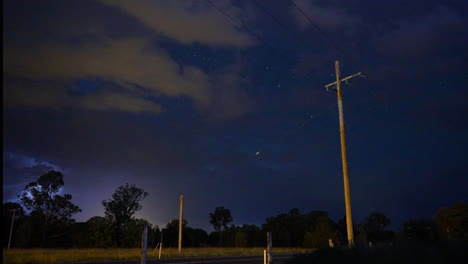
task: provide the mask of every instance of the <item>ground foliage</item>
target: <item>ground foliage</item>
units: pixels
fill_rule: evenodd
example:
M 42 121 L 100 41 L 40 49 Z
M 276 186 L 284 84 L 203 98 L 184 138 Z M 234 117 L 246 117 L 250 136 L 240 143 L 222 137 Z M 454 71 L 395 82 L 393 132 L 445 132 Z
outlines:
M 388 246 L 370 247 L 362 247 L 348 248 L 344 247 L 338 248 L 324 248 L 309 254 L 296 255 L 285 264 L 322 263 L 332 264 L 336 263 L 377 264 L 397 263 L 402 264 L 424 263 L 428 264 L 455 263 L 466 263 L 468 260 L 468 241 L 447 242 L 447 241 L 430 242 L 414 241 L 400 241 L 394 245 Z
M 102 202 L 107 217 L 95 216 L 84 222 L 77 222 L 71 217 L 80 209 L 72 203 L 70 194 L 58 195 L 64 184 L 61 172 L 51 171 L 41 176 L 34 182 L 28 184 L 20 195 L 21 204 L 9 202 L 3 204 L 3 248 L 7 247 L 9 239 L 11 223 L 13 222 L 11 248 L 122 248 L 139 247 L 141 243 L 141 236 L 144 226 L 148 226 L 148 248 L 154 248 L 163 241 L 163 247 L 177 247 L 178 231 L 179 225 L 177 219 L 171 220 L 164 228 L 153 225 L 146 220 L 133 217 L 134 213 L 141 209 L 140 201 L 149 194 L 134 185 L 128 184 L 119 187 L 110 199 Z M 297 208 L 267 218 L 261 226 L 248 224 L 238 225 L 228 225 L 233 219 L 230 210 L 221 206 L 209 214 L 210 223 L 215 227 L 215 231 L 209 233 L 202 229 L 190 227 L 187 220 L 183 219 L 183 247 L 199 248 L 204 247 L 266 247 L 266 232 L 273 232 L 273 244 L 274 248 L 289 247 L 314 249 L 329 247 L 330 238 L 335 247 L 346 246 L 346 221 L 345 216 L 334 223 L 326 211 L 314 210 L 302 214 Z M 381 212 L 373 212 L 361 222 L 355 223 L 354 230 L 356 246 L 363 248 L 373 245 L 379 248 L 408 241 L 415 244 L 461 241 L 468 239 L 468 205 L 460 202 L 450 207 L 438 209 L 432 219 L 412 219 L 405 221 L 399 231 L 386 230 L 391 220 Z M 17 209 L 13 220 L 12 209 Z

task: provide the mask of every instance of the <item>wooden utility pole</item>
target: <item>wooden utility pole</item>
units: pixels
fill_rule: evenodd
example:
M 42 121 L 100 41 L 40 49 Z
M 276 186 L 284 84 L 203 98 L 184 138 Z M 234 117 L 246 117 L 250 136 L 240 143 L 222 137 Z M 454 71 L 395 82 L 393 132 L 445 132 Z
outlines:
M 178 252 L 181 253 L 182 249 L 182 238 L 183 220 L 183 204 L 184 200 L 183 195 L 180 195 L 180 199 L 179 222 L 179 229 L 178 246 Z
M 14 212 L 13 213 L 10 232 L 8 246 L 7 250 L 8 249 L 9 251 L 10 247 L 12 234 L 13 228 L 14 219 L 16 210 L 19 210 L 19 208 L 15 209 L 9 210 Z
M 272 242 L 272 232 L 267 232 L 267 254 L 266 261 L 268 264 L 272 264 L 273 262 Z
M 142 249 L 141 264 L 146 264 L 147 254 L 147 243 L 148 225 L 146 224 L 145 223 L 144 228 L 142 234 Z
M 163 245 L 163 227 L 161 230 L 161 236 L 159 248 L 159 255 L 158 259 L 162 258 L 161 257 L 161 253 Z
M 345 136 L 345 130 L 343 112 L 342 94 L 341 87 L 341 82 L 346 81 L 356 76 L 361 76 L 366 77 L 360 72 L 352 75 L 341 79 L 340 72 L 340 62 L 336 59 L 335 64 L 336 81 L 325 86 L 328 91 L 330 86 L 334 86 L 337 93 L 338 106 L 339 114 L 340 136 L 341 147 L 342 165 L 343 176 L 344 184 L 344 189 L 346 212 L 347 234 L 348 240 L 348 244 L 351 248 L 354 244 L 352 220 L 351 204 L 349 183 L 347 161 L 346 147 Z

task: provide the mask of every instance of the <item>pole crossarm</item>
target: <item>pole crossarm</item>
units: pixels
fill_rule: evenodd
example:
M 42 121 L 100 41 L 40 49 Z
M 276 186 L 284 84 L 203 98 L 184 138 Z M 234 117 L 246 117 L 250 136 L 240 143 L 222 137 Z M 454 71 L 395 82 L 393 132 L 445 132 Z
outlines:
M 342 82 L 350 79 L 354 77 L 359 76 L 365 77 L 365 76 L 362 72 L 358 72 L 358 73 L 351 75 L 340 80 L 340 82 Z M 327 88 L 331 86 L 337 85 L 337 84 L 336 80 L 335 82 L 325 85 L 325 88 Z

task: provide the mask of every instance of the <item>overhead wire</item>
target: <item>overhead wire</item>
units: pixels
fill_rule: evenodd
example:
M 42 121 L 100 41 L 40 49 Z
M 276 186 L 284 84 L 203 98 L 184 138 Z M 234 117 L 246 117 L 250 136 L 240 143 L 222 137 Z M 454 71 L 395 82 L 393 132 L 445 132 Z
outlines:
M 290 31 L 288 26 L 287 26 L 283 23 L 264 6 L 258 3 L 258 1 L 254 0 L 251 1 L 260 9 L 265 13 L 269 15 L 274 21 L 282 27 L 289 33 Z M 334 59 L 332 58 L 326 58 L 319 53 L 317 54 L 316 54 L 318 58 L 320 58 L 322 62 L 326 65 L 334 64 L 333 63 Z M 302 37 L 297 35 L 299 34 L 294 34 L 292 31 L 291 34 L 293 34 L 296 40 Z M 317 28 L 322 34 L 326 34 L 320 29 L 317 25 Z M 302 41 L 296 41 L 302 44 L 305 43 Z
M 246 25 L 240 21 L 236 19 L 223 10 L 210 0 L 206 0 L 209 4 L 222 14 L 228 18 L 235 23 L 239 25 L 260 41 L 265 45 L 275 52 L 284 55 L 291 55 L 293 54 L 288 54 L 273 47 L 263 38 L 256 34 Z M 288 26 L 283 23 L 271 12 L 263 5 L 262 5 L 256 0 L 251 1 L 261 10 L 269 16 L 289 34 L 294 36 L 293 38 L 297 40 L 300 38 L 298 35 L 291 32 Z M 318 57 L 324 64 L 328 65 L 333 64 L 333 59 L 325 57 L 319 53 L 317 53 Z M 319 31 L 328 42 L 332 42 L 321 29 L 318 25 L 315 25 L 312 20 L 308 17 L 311 24 L 313 24 L 317 31 Z M 291 1 L 291 4 L 300 10 L 302 14 L 307 16 L 295 3 Z M 303 44 L 303 41 L 295 41 L 302 44 Z M 302 45 L 306 48 L 308 47 Z
M 290 56 L 295 57 L 295 54 L 290 54 L 284 51 L 278 50 L 280 49 L 275 48 L 271 45 L 263 38 L 256 34 L 246 25 L 240 21 L 236 19 L 223 10 L 210 0 L 205 1 L 209 4 L 222 14 L 238 25 L 239 25 L 249 33 L 253 36 L 260 41 L 271 50 L 276 53 L 282 55 Z M 282 132 L 280 136 L 277 140 L 281 141 L 285 140 L 293 129 L 294 128 L 288 128 L 283 134 Z M 301 127 L 304 127 L 308 122 L 310 118 L 305 118 L 301 122 L 296 124 Z M 287 32 L 289 32 L 288 27 L 284 25 L 273 15 L 269 14 L 271 16 L 280 24 L 285 28 Z M 327 64 L 331 63 L 319 55 L 319 58 L 323 60 Z M 310 114 L 306 115 L 310 117 Z
M 237 20 L 230 15 L 211 1 L 212 0 L 204 0 L 208 3 L 218 11 L 232 21 L 239 25 L 243 28 L 249 33 L 256 38 L 266 46 L 273 51 L 279 54 L 284 55 L 290 56 L 292 54 L 287 54 L 286 52 L 278 50 L 279 49 L 275 48 L 269 44 L 266 40 L 254 32 L 246 25 L 240 21 Z
M 320 26 L 315 23 L 303 10 L 302 8 L 297 5 L 294 1 L 295 0 L 289 0 L 289 1 L 299 12 L 299 13 L 307 19 L 312 27 L 318 32 L 323 36 L 322 37 L 330 43 L 331 47 L 335 49 L 337 51 L 337 55 L 342 57 L 343 59 L 339 62 L 342 63 L 346 56 L 346 52 L 343 51 L 320 27 Z M 353 64 L 352 62 L 349 64 Z
M 279 25 L 287 32 L 290 32 L 289 29 L 290 28 L 283 23 L 264 6 L 258 3 L 258 1 L 254 0 L 251 1 L 261 10 L 268 15 Z M 318 57 L 326 64 L 330 63 L 331 62 L 327 61 L 327 58 L 323 57 L 323 55 L 318 54 Z M 297 34 L 294 34 L 294 39 L 298 40 L 297 35 Z M 299 41 L 299 43 L 303 44 L 303 42 Z M 307 47 L 303 45 L 305 49 Z
M 215 4 L 210 0 L 206 0 L 209 4 L 225 16 L 235 23 L 239 25 L 273 51 L 277 53 L 283 54 L 290 55 L 271 46 L 266 40 L 255 33 L 246 25 L 233 17 L 226 12 Z M 296 4 L 293 0 L 289 0 L 292 6 L 294 6 L 309 22 L 315 29 L 331 46 L 331 48 L 335 49 L 338 53 L 344 53 L 322 29 L 305 13 L 303 9 Z M 301 37 L 291 32 L 288 26 L 283 23 L 271 12 L 263 5 L 255 0 L 251 1 L 261 10 L 269 16 L 289 34 L 294 35 L 294 39 L 298 40 Z M 332 58 L 325 58 L 322 54 L 317 54 L 324 64 L 332 64 L 334 59 Z M 296 41 L 302 44 L 305 43 L 302 41 Z M 311 40 L 305 39 L 309 42 Z
M 343 58 L 339 61 L 344 64 L 343 60 L 346 58 L 347 53 L 342 50 L 321 28 L 318 24 L 314 22 L 306 12 L 298 5 L 292 0 L 288 0 L 292 6 L 293 6 L 298 10 L 301 15 L 307 19 L 312 27 L 329 43 L 330 47 L 336 51 L 338 56 Z M 250 34 L 260 41 L 266 46 L 270 48 L 273 51 L 279 54 L 288 56 L 291 55 L 277 49 L 272 46 L 263 38 L 257 34 L 246 25 L 240 21 L 239 21 L 219 7 L 210 0 L 206 0 L 207 4 L 208 3 L 218 11 L 225 16 L 235 23 L 239 25 L 246 30 Z M 257 0 L 252 0 L 253 3 L 266 14 L 273 18 L 274 21 L 282 27 L 288 32 L 290 32 L 287 26 L 285 25 L 266 8 L 262 5 L 259 4 Z M 334 59 L 330 58 L 331 62 L 318 53 L 320 59 L 326 64 L 331 64 Z M 351 56 L 349 60 L 352 60 Z M 352 61 L 350 64 L 353 65 Z M 344 62 L 348 63 L 349 61 Z

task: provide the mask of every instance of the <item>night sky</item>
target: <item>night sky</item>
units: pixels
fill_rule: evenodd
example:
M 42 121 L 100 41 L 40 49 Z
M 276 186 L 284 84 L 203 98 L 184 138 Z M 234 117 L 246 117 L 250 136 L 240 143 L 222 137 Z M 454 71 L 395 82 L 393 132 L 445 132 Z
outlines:
M 209 214 L 219 205 L 231 210 L 235 224 L 261 224 L 269 217 L 298 207 L 303 214 L 313 210 L 325 210 L 335 222 L 345 214 L 336 93 L 326 91 L 325 85 L 335 81 L 334 60 L 340 60 L 342 77 L 362 71 L 368 78 L 353 77 L 350 85 L 342 85 L 353 218 L 357 224 L 373 211 L 384 212 L 392 221 L 392 228 L 397 229 L 403 221 L 413 218 L 430 218 L 438 208 L 452 206 L 456 201 L 468 202 L 467 119 L 468 5 L 466 1 L 402 0 L 373 0 L 217 1 L 129 1 L 125 0 L 35 1 L 3 0 L 3 202 L 14 201 L 25 185 L 51 169 L 63 171 L 65 184 L 62 192 L 73 194 L 72 201 L 84 210 L 74 218 L 83 222 L 94 216 L 105 216 L 101 200 L 109 199 L 117 187 L 128 182 L 146 190 L 149 194 L 136 216 L 161 226 L 178 217 L 179 194 L 185 197 L 184 215 L 190 226 L 210 231 Z

